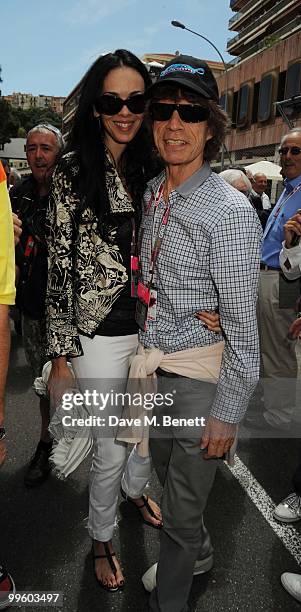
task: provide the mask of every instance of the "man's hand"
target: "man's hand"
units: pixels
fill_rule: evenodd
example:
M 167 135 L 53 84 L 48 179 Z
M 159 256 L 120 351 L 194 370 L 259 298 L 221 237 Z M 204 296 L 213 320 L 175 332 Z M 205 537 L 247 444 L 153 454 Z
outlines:
M 205 429 L 205 430 L 200 442 L 201 449 L 208 449 L 204 457 L 206 459 L 223 457 L 224 454 L 229 451 L 234 441 L 237 429 L 237 425 L 221 421 L 209 415 Z
M 295 237 L 296 235 L 300 237 L 301 235 L 301 209 L 299 209 L 296 213 L 296 214 L 291 217 L 284 225 L 285 247 L 289 249 L 290 248 L 292 247 L 292 241 Z
M 19 243 L 22 232 L 22 222 L 17 215 L 18 214 L 12 213 L 13 220 L 14 240 L 15 246 Z
M 52 363 L 52 367 L 48 381 L 47 385 L 49 394 L 51 407 L 57 409 L 65 392 L 71 388 L 75 388 L 75 380 L 67 364 L 67 361 L 65 357 L 60 357 L 53 360 Z
M 0 467 L 1 467 L 5 460 L 6 456 L 6 440 L 4 439 L 0 441 Z
M 216 333 L 222 333 L 222 330 L 220 326 L 220 318 L 218 313 L 205 311 L 198 311 L 195 315 L 198 319 L 202 321 L 210 331 L 212 331 Z
M 299 318 L 295 319 L 295 320 L 292 324 L 289 329 L 289 337 L 292 339 L 296 339 L 301 338 L 301 315 Z

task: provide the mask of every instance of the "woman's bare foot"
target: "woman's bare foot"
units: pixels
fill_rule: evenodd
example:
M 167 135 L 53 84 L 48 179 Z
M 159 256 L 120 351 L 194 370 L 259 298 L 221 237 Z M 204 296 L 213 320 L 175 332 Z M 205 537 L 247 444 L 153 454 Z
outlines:
M 156 503 L 156 502 L 147 496 L 144 495 L 138 498 L 130 498 L 135 504 L 138 508 L 144 520 L 153 525 L 158 527 L 162 526 L 162 516 L 160 508 Z
M 94 556 L 103 555 L 105 556 L 102 558 L 95 558 L 94 560 L 95 574 L 97 579 L 107 588 L 116 588 L 124 586 L 124 577 L 122 573 L 120 565 L 115 555 L 113 549 L 112 542 L 110 541 L 106 543 L 95 540 L 93 542 L 93 548 Z M 115 574 L 110 564 L 108 551 L 112 555 L 111 559 L 115 569 Z M 105 544 L 107 545 L 107 552 L 105 549 Z

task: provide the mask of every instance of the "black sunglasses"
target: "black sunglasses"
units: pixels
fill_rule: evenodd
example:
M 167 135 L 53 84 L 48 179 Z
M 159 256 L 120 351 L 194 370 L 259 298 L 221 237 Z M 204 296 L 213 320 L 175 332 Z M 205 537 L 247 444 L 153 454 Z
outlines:
M 288 155 L 286 154 L 290 151 L 293 156 L 296 156 L 300 154 L 301 150 L 301 148 L 297 146 L 292 146 L 294 147 L 282 147 L 278 149 L 280 155 Z
M 181 120 L 187 123 L 196 123 L 204 121 L 208 119 L 209 115 L 209 109 L 203 107 L 199 105 L 187 104 L 175 104 L 169 103 L 153 102 L 150 106 L 150 114 L 152 119 L 156 121 L 168 121 L 172 116 L 175 110 L 179 115 Z
M 94 104 L 95 109 L 101 114 L 112 115 L 118 114 L 120 112 L 124 105 L 134 114 L 142 114 L 145 109 L 146 102 L 144 94 L 137 94 L 130 97 L 125 100 L 119 97 L 119 96 L 104 94 L 95 101 Z

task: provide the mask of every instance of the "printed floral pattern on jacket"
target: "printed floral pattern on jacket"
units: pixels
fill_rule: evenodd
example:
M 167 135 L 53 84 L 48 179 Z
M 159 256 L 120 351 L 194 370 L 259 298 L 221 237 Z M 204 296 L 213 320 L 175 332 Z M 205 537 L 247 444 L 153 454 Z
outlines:
M 64 355 L 74 357 L 83 354 L 79 338 L 80 331 L 92 337 L 98 326 L 108 315 L 114 303 L 120 295 L 128 278 L 116 240 L 116 228 L 113 224 L 109 227 L 107 242 L 99 235 L 97 220 L 93 211 L 89 208 L 78 214 L 80 199 L 78 188 L 79 167 L 74 153 L 67 153 L 61 160 L 54 174 L 47 217 L 48 233 L 48 277 L 47 300 L 47 328 L 48 354 L 53 357 Z M 129 196 L 126 192 L 115 168 L 108 158 L 106 180 L 110 203 L 112 213 L 133 212 L 133 207 Z

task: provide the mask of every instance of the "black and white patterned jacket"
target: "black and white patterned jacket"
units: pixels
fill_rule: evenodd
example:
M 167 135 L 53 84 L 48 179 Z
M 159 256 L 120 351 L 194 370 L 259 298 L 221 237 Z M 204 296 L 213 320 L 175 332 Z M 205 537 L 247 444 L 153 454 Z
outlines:
M 79 338 L 80 332 L 92 337 L 100 323 L 104 320 L 122 291 L 128 277 L 116 240 L 116 227 L 113 222 L 108 231 L 106 242 L 99 235 L 97 219 L 93 211 L 87 207 L 79 216 L 80 199 L 78 187 L 79 167 L 75 154 L 69 153 L 62 157 L 54 173 L 47 218 L 48 234 L 47 240 L 48 248 L 48 281 L 46 305 L 47 321 L 47 352 L 52 357 L 67 355 L 72 358 L 81 355 L 82 350 Z M 106 181 L 112 213 L 130 213 L 134 210 L 130 199 L 113 164 L 107 159 Z

